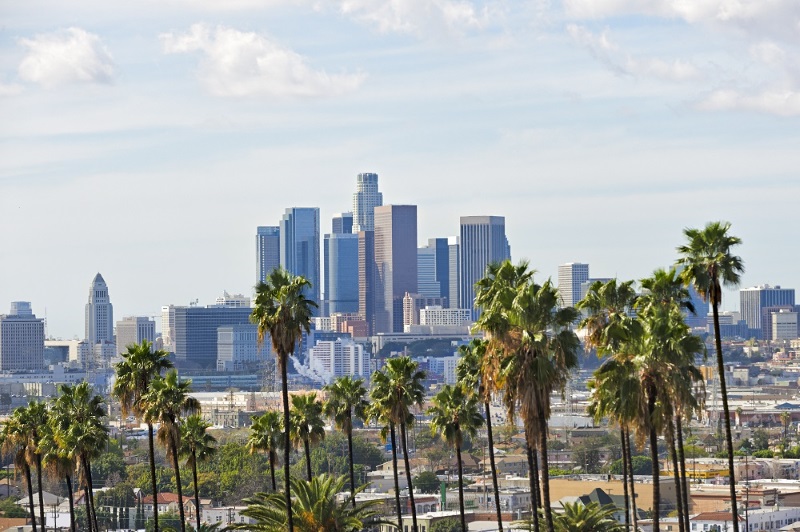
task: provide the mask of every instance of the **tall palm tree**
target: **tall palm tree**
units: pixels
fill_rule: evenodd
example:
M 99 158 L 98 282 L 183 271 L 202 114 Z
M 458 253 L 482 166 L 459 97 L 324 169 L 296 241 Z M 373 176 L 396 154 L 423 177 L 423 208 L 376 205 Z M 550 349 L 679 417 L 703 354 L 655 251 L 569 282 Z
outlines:
M 258 327 L 258 335 L 260 343 L 269 335 L 282 379 L 282 392 L 285 436 L 284 459 L 285 493 L 286 507 L 291 507 L 290 464 L 289 434 L 291 429 L 287 373 L 288 357 L 293 354 L 297 343 L 301 340 L 303 331 L 309 332 L 311 319 L 316 303 L 306 298 L 305 294 L 311 286 L 310 282 L 302 276 L 295 276 L 282 269 L 278 268 L 269 273 L 266 282 L 259 283 L 256 287 L 255 307 L 250 318 Z M 288 531 L 293 532 L 293 518 L 290 512 L 288 518 Z
M 457 381 L 466 385 L 470 391 L 482 401 L 484 409 L 484 415 L 486 422 L 491 474 L 493 485 L 495 505 L 499 532 L 503 532 L 498 482 L 495 461 L 493 435 L 491 420 L 490 401 L 490 395 L 487 387 L 483 385 L 482 377 L 483 373 L 482 368 L 486 352 L 487 344 L 486 340 L 474 339 L 467 345 L 460 346 L 458 351 L 461 357 L 456 368 Z
M 693 286 L 705 301 L 709 302 L 712 308 L 714 325 L 717 368 L 720 381 L 728 458 L 733 532 L 739 532 L 738 513 L 736 501 L 736 488 L 734 466 L 734 453 L 730 423 L 730 417 L 722 351 L 719 318 L 719 308 L 722 298 L 722 285 L 733 288 L 739 284 L 741 275 L 744 271 L 744 264 L 741 258 L 732 254 L 732 248 L 742 243 L 741 239 L 729 234 L 730 222 L 709 222 L 704 229 L 685 228 L 683 232 L 688 242 L 676 249 L 680 255 L 677 263 L 684 267 L 680 275 L 685 284 Z
M 152 344 L 146 340 L 141 343 L 127 346 L 127 352 L 120 354 L 123 360 L 115 365 L 116 377 L 112 390 L 112 394 L 120 403 L 123 416 L 134 415 L 141 421 L 144 417 L 142 407 L 141 398 L 148 390 L 153 379 L 161 375 L 165 371 L 173 367 L 172 363 L 168 358 L 169 354 L 162 350 L 154 350 Z M 151 484 L 154 500 L 157 500 L 158 491 L 155 460 L 154 437 L 153 426 L 148 421 L 148 443 Z M 153 506 L 153 532 L 159 532 L 158 511 L 157 504 Z
M 476 436 L 478 428 L 483 425 L 484 420 L 479 411 L 477 396 L 466 389 L 463 385 L 453 386 L 446 385 L 434 398 L 432 407 L 428 409 L 428 413 L 431 417 L 431 432 L 441 434 L 447 443 L 455 447 L 457 460 L 459 492 L 459 502 L 462 530 L 467 531 L 465 516 L 463 493 L 463 472 L 461 454 L 464 436 L 472 438 Z
M 615 519 L 616 508 L 612 505 L 602 506 L 596 502 L 592 502 L 586 505 L 579 501 L 574 503 L 563 503 L 563 512 L 557 515 L 554 520 L 554 527 L 557 532 L 621 532 L 625 530 Z
M 554 532 L 550 504 L 548 462 L 547 453 L 548 421 L 551 412 L 550 395 L 557 390 L 563 392 L 571 371 L 577 366 L 580 343 L 571 326 L 578 318 L 578 312 L 572 307 L 560 308 L 561 299 L 557 289 L 548 278 L 541 286 L 533 282 L 525 264 L 515 267 L 507 260 L 496 271 L 491 282 L 484 284 L 479 280 L 476 301 L 484 310 L 475 326 L 488 334 L 491 348 L 486 352 L 495 359 L 487 363 L 485 379 L 504 391 L 504 403 L 511 417 L 518 410 L 525 426 L 526 438 L 531 449 L 538 449 L 541 456 L 542 495 L 545 521 L 549 532 Z M 494 282 L 499 282 L 501 286 L 495 287 Z
M 197 467 L 198 461 L 202 462 L 207 461 L 216 453 L 216 440 L 207 430 L 211 425 L 203 420 L 200 415 L 192 414 L 181 424 L 180 455 L 186 459 L 186 466 L 192 469 L 197 530 L 201 527 L 201 508 L 199 498 Z
M 364 385 L 364 380 L 360 378 L 354 378 L 350 376 L 343 376 L 323 388 L 329 395 L 324 407 L 325 414 L 331 418 L 338 429 L 344 431 L 348 440 L 349 478 L 353 505 L 355 505 L 355 482 L 353 456 L 353 442 L 352 438 L 353 424 L 353 415 L 357 419 L 366 420 L 369 403 L 366 399 L 367 391 Z
M 292 431 L 290 441 L 297 447 L 304 447 L 307 476 L 308 482 L 312 479 L 310 455 L 310 448 L 311 444 L 315 445 L 322 441 L 325 435 L 323 417 L 322 419 L 323 405 L 316 397 L 316 393 L 292 395 L 292 405 L 290 413 Z
M 280 448 L 282 444 L 283 434 L 283 430 L 280 412 L 276 410 L 270 410 L 259 416 L 253 416 L 253 423 L 250 428 L 250 434 L 248 438 L 247 445 L 250 454 L 254 454 L 258 452 L 263 452 L 267 453 L 269 463 L 272 491 L 276 492 L 275 465 L 277 452 Z
M 292 495 L 291 513 L 288 510 L 284 498 L 276 493 L 260 493 L 243 501 L 249 506 L 241 514 L 252 519 L 256 522 L 231 525 L 227 530 L 246 530 L 254 532 L 284 532 L 287 528 L 289 515 L 294 514 L 295 529 L 299 532 L 318 532 L 322 531 L 341 532 L 358 532 L 365 529 L 368 524 L 382 524 L 374 518 L 380 513 L 375 508 L 380 501 L 370 501 L 352 506 L 350 500 L 340 501 L 337 496 L 344 488 L 346 481 L 346 476 L 337 477 L 325 474 L 307 480 L 291 478 Z M 358 494 L 364 487 L 355 490 Z
M 145 420 L 150 423 L 159 425 L 156 435 L 156 439 L 166 450 L 167 458 L 172 460 L 172 465 L 175 473 L 181 531 L 185 532 L 185 518 L 179 460 L 179 451 L 181 447 L 181 434 L 180 425 L 184 417 L 200 412 L 200 402 L 195 398 L 190 396 L 191 381 L 180 381 L 176 369 L 169 370 L 165 377 L 156 377 L 150 384 L 149 390 L 142 398 Z M 154 498 L 154 507 L 157 503 L 157 492 Z
M 621 347 L 640 331 L 640 325 L 633 315 L 633 308 L 638 298 L 632 281 L 619 282 L 613 279 L 604 283 L 597 281 L 591 284 L 585 297 L 577 303 L 576 308 L 585 314 L 579 326 L 587 332 L 585 342 L 586 348 L 595 348 L 599 357 L 609 356 L 616 359 L 616 363 L 597 370 L 590 384 L 593 394 L 589 409 L 596 419 L 607 418 L 619 425 L 623 459 L 623 487 L 626 509 L 626 526 L 630 526 L 632 519 L 635 531 L 637 520 L 629 433 L 632 425 L 641 412 L 641 391 L 638 387 L 638 381 L 630 376 L 629 355 Z M 625 384 L 630 387 L 624 394 L 619 392 Z
M 397 522 L 397 529 L 402 530 L 402 512 L 400 499 L 399 476 L 399 472 L 397 456 L 397 444 L 395 424 L 389 417 L 389 409 L 385 403 L 387 399 L 385 390 L 378 390 L 378 395 L 376 395 L 376 388 L 373 387 L 370 397 L 372 402 L 367 412 L 368 418 L 375 421 L 381 428 L 380 434 L 381 438 L 384 443 L 389 439 L 391 449 L 395 499 Z
M 29 440 L 25 417 L 25 407 L 18 407 L 4 424 L 2 435 L 2 449 L 4 454 L 9 454 L 13 455 L 14 463 L 17 470 L 22 470 L 26 481 L 28 494 L 29 508 L 33 532 L 37 532 L 37 526 L 36 509 L 34 500 L 32 474 L 28 457 L 28 452 Z M 44 523 L 39 522 L 42 526 L 44 531 Z
M 424 388 L 422 382 L 425 378 L 425 372 L 419 369 L 419 364 L 407 356 L 388 359 L 383 371 L 376 371 L 372 376 L 373 387 L 372 396 L 376 403 L 383 408 L 385 417 L 400 428 L 400 438 L 402 445 L 405 470 L 408 485 L 410 504 L 412 516 L 412 532 L 418 531 L 411 470 L 407 445 L 407 427 L 414 419 L 411 409 L 424 403 Z
M 51 410 L 50 422 L 46 426 L 39 447 L 41 451 L 43 466 L 47 475 L 53 479 L 64 480 L 67 487 L 70 513 L 70 532 L 76 532 L 74 505 L 74 495 L 72 479 L 77 465 L 70 449 L 60 446 L 56 440 L 55 432 L 59 423 L 56 412 Z
M 104 398 L 94 393 L 89 384 L 84 381 L 76 385 L 59 385 L 59 395 L 53 404 L 54 420 L 54 438 L 59 447 L 68 451 L 68 457 L 75 460 L 86 487 L 87 518 L 98 531 L 96 511 L 94 500 L 91 462 L 105 451 L 108 440 L 108 430 L 105 425 L 104 419 L 106 415 Z
M 35 470 L 37 479 L 39 507 L 40 513 L 39 517 L 43 530 L 45 526 L 45 514 L 44 510 L 42 476 L 43 471 L 41 450 L 39 445 L 49 418 L 49 412 L 45 403 L 38 401 L 30 401 L 27 406 L 18 408 L 14 413 L 16 417 L 18 436 L 23 444 L 26 460 L 29 466 Z

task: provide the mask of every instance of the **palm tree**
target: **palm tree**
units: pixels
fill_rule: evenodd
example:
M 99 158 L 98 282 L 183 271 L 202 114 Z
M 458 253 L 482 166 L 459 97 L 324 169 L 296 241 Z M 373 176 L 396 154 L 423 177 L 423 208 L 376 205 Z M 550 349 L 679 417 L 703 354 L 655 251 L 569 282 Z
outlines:
M 253 416 L 253 423 L 250 428 L 250 434 L 247 442 L 247 446 L 250 453 L 263 452 L 267 453 L 270 470 L 272 492 L 276 492 L 275 468 L 276 454 L 282 444 L 283 430 L 280 412 L 274 410 L 270 410 L 259 416 Z
M 44 427 L 44 432 L 39 447 L 41 451 L 43 467 L 48 476 L 53 479 L 64 479 L 67 487 L 70 512 L 70 532 L 76 532 L 73 489 L 72 479 L 76 468 L 75 460 L 72 456 L 71 449 L 60 446 L 56 440 L 55 432 L 61 421 L 57 421 L 57 414 L 53 408 L 51 412 L 50 423 Z
M 112 394 L 120 403 L 123 416 L 134 415 L 141 421 L 144 417 L 142 408 L 141 398 L 148 390 L 153 379 L 161 375 L 163 371 L 172 368 L 173 364 L 168 358 L 169 354 L 162 350 L 154 350 L 151 343 L 145 340 L 140 344 L 134 344 L 127 346 L 127 352 L 121 354 L 123 361 L 115 365 L 116 377 L 112 390 Z M 150 466 L 151 484 L 154 500 L 157 501 L 158 493 L 155 458 L 153 425 L 147 422 L 148 430 L 149 462 Z M 153 532 L 159 532 L 158 513 L 158 505 L 154 503 L 153 516 Z
M 591 284 L 585 297 L 575 307 L 586 314 L 579 326 L 587 331 L 585 343 L 587 348 L 595 348 L 599 357 L 610 356 L 616 359 L 615 363 L 597 370 L 589 386 L 593 392 L 590 408 L 591 414 L 597 419 L 607 418 L 619 424 L 623 459 L 623 487 L 626 509 L 626 526 L 630 526 L 632 518 L 635 531 L 638 524 L 631 458 L 629 433 L 632 425 L 641 412 L 641 392 L 637 380 L 630 375 L 629 356 L 621 348 L 633 336 L 640 333 L 640 325 L 633 316 L 633 308 L 638 298 L 632 281 L 618 283 L 615 278 L 605 283 L 598 281 Z M 625 393 L 618 393 L 624 386 L 629 386 Z
M 402 512 L 400 499 L 399 474 L 397 455 L 397 447 L 395 423 L 390 419 L 389 414 L 390 410 L 385 403 L 387 399 L 385 389 L 377 390 L 380 396 L 376 395 L 376 388 L 373 387 L 371 395 L 372 403 L 367 412 L 368 418 L 375 420 L 378 425 L 382 427 L 380 433 L 381 438 L 384 443 L 389 439 L 391 448 L 395 499 L 397 520 L 397 529 L 402 530 Z
M 22 470 L 25 478 L 28 492 L 29 508 L 33 532 L 37 532 L 37 523 L 34 498 L 32 477 L 28 455 L 29 440 L 25 417 L 25 407 L 20 407 L 15 409 L 11 416 L 5 423 L 3 427 L 2 438 L 2 449 L 4 454 L 13 454 L 15 467 Z M 43 527 L 45 523 L 41 523 Z
M 482 365 L 485 358 L 487 344 L 486 340 L 473 339 L 468 345 L 460 346 L 458 351 L 461 356 L 456 368 L 456 374 L 458 382 L 463 383 L 483 402 L 484 410 L 484 417 L 486 422 L 491 474 L 493 484 L 495 505 L 499 532 L 503 532 L 498 482 L 495 461 L 493 436 L 488 388 L 483 385 L 482 376 Z
M 350 376 L 342 376 L 322 389 L 330 395 L 324 406 L 324 413 L 333 419 L 335 426 L 340 430 L 344 431 L 348 440 L 348 449 L 350 484 L 353 505 L 356 505 L 354 496 L 356 487 L 354 473 L 352 433 L 353 429 L 353 416 L 361 420 L 366 419 L 369 403 L 366 399 L 367 391 L 364 385 L 364 380 L 360 378 L 355 379 Z
M 53 404 L 54 420 L 54 438 L 59 447 L 67 451 L 67 456 L 75 461 L 82 475 L 86 489 L 87 519 L 99 531 L 94 500 L 91 462 L 105 451 L 108 440 L 108 432 L 104 420 L 106 413 L 104 406 L 105 402 L 102 397 L 93 393 L 89 384 L 84 381 L 76 385 L 59 385 L 59 395 Z
M 285 436 L 284 441 L 288 443 L 284 447 L 285 508 L 291 507 L 290 466 L 290 450 L 288 445 L 291 426 L 289 410 L 289 401 L 287 371 L 288 357 L 293 354 L 297 343 L 301 340 L 303 331 L 310 332 L 310 319 L 317 304 L 306 298 L 305 294 L 312 284 L 302 276 L 296 277 L 282 269 L 278 268 L 269 273 L 266 282 L 259 283 L 256 287 L 255 307 L 251 315 L 251 321 L 258 325 L 259 342 L 263 342 L 266 336 L 270 337 L 282 379 L 282 392 Z M 288 516 L 288 531 L 293 532 L 293 518 L 290 512 Z
M 142 398 L 145 420 L 152 424 L 160 424 L 155 438 L 166 450 L 167 458 L 172 460 L 172 465 L 175 473 L 181 531 L 185 532 L 185 519 L 179 461 L 179 451 L 181 447 L 181 434 L 180 425 L 183 417 L 200 412 L 200 406 L 199 401 L 189 395 L 191 385 L 191 381 L 180 381 L 176 369 L 169 370 L 165 377 L 156 377 L 150 384 L 149 390 Z M 157 505 L 157 492 L 154 498 L 154 506 Z
M 382 408 L 386 418 L 396 426 L 400 426 L 400 439 L 402 443 L 405 471 L 408 485 L 412 519 L 412 532 L 418 532 L 412 480 L 407 444 L 407 427 L 414 419 L 411 409 L 416 406 L 422 406 L 424 399 L 424 390 L 422 382 L 425 378 L 425 372 L 420 370 L 417 362 L 412 361 L 410 357 L 405 356 L 389 359 L 382 371 L 376 371 L 372 378 L 373 386 L 372 397 L 376 404 Z
M 733 532 L 739 532 L 738 514 L 736 502 L 736 487 L 734 469 L 734 453 L 730 423 L 730 419 L 721 342 L 719 319 L 719 308 L 722 298 L 722 285 L 734 287 L 739 284 L 741 275 L 744 271 L 744 264 L 741 258 L 732 254 L 731 249 L 741 243 L 741 239 L 729 234 L 731 224 L 727 222 L 710 222 L 702 229 L 685 228 L 683 232 L 687 240 L 686 244 L 678 247 L 677 251 L 681 255 L 677 263 L 684 267 L 680 275 L 686 285 L 693 285 L 702 298 L 711 304 L 713 315 L 717 364 L 722 399 L 728 459 Z
M 180 450 L 179 454 L 186 459 L 186 466 L 192 468 L 197 530 L 201 525 L 201 510 L 199 498 L 197 467 L 198 462 L 208 461 L 216 452 L 216 439 L 206 431 L 211 425 L 203 420 L 200 415 L 195 414 L 187 417 L 181 427 Z
M 475 327 L 485 331 L 489 335 L 490 347 L 486 353 L 493 359 L 487 363 L 484 378 L 504 391 L 504 402 L 511 418 L 518 408 L 525 427 L 526 438 L 531 449 L 538 449 L 541 456 L 542 494 L 545 519 L 549 531 L 554 532 L 550 504 L 547 449 L 548 421 L 551 412 L 550 395 L 557 390 L 563 392 L 570 373 L 577 365 L 580 342 L 570 326 L 578 319 L 578 312 L 572 307 L 560 308 L 561 297 L 550 279 L 541 285 L 534 283 L 525 263 L 515 267 L 507 261 L 489 273 L 494 276 L 487 282 L 479 281 L 476 302 L 484 310 Z
M 624 528 L 614 519 L 616 509 L 613 505 L 601 506 L 596 502 L 592 502 L 586 505 L 579 501 L 574 503 L 564 503 L 563 512 L 554 518 L 554 527 L 557 532 L 623 532 Z
M 307 394 L 300 394 L 292 396 L 292 406 L 290 412 L 292 432 L 290 441 L 297 447 L 303 446 L 305 454 L 307 476 L 308 482 L 312 479 L 310 455 L 310 444 L 315 445 L 322 441 L 325 435 L 324 424 L 322 417 L 323 405 L 316 397 L 316 392 Z
M 43 496 L 42 473 L 42 455 L 39 445 L 49 418 L 49 412 L 45 403 L 38 401 L 31 401 L 27 406 L 18 408 L 15 412 L 17 437 L 24 449 L 25 459 L 29 466 L 35 469 L 37 478 L 40 519 L 43 531 L 45 527 L 45 518 Z
M 246 530 L 254 532 L 284 532 L 288 525 L 288 516 L 293 515 L 294 528 L 299 532 L 357 532 L 365 529 L 366 523 L 381 524 L 374 519 L 378 514 L 375 507 L 379 501 L 360 503 L 353 507 L 349 499 L 341 501 L 336 496 L 343 490 L 346 482 L 346 476 L 337 477 L 325 474 L 307 480 L 291 478 L 292 498 L 291 512 L 288 511 L 283 497 L 275 493 L 260 493 L 244 501 L 248 506 L 241 514 L 255 520 L 254 524 L 246 523 L 231 525 L 225 530 Z M 358 494 L 364 487 L 355 490 Z
M 463 493 L 463 474 L 461 452 L 464 435 L 472 438 L 476 436 L 478 428 L 483 425 L 484 421 L 478 409 L 478 399 L 476 395 L 471 393 L 462 385 L 453 387 L 446 384 L 443 389 L 434 397 L 432 407 L 428 409 L 428 413 L 431 417 L 431 430 L 433 434 L 440 433 L 447 443 L 455 447 L 458 467 L 459 502 L 462 530 L 467 531 L 465 516 Z

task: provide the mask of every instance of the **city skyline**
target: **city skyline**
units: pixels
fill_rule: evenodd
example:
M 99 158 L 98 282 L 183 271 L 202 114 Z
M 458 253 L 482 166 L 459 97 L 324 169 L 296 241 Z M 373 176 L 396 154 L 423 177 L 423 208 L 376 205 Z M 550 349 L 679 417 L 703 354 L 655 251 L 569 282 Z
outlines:
M 684 2 L 573 0 L 557 3 L 462 0 L 377 2 L 236 1 L 150 2 L 108 8 L 98 0 L 34 1 L 6 6 L 0 39 L 0 210 L 4 215 L 0 237 L 0 306 L 16 300 L 31 301 L 53 336 L 82 336 L 85 282 L 99 270 L 108 281 L 118 315 L 157 315 L 161 305 L 210 302 L 223 290 L 250 294 L 253 283 L 253 236 L 256 226 L 275 225 L 287 206 L 316 206 L 324 228 L 333 214 L 352 210 L 352 179 L 359 173 L 378 173 L 384 203 L 418 205 L 418 240 L 457 235 L 460 216 L 503 215 L 515 260 L 528 259 L 541 277 L 556 277 L 559 263 L 584 262 L 600 277 L 639 278 L 674 262 L 683 227 L 701 227 L 709 220 L 728 220 L 744 244 L 735 251 L 746 261 L 742 287 L 768 283 L 798 288 L 796 229 L 763 213 L 792 213 L 800 193 L 798 138 L 800 83 L 793 66 L 800 44 L 797 3 L 786 0 L 753 4 L 750 9 L 729 11 L 727 0 Z M 723 298 L 723 310 L 739 308 L 735 290 Z

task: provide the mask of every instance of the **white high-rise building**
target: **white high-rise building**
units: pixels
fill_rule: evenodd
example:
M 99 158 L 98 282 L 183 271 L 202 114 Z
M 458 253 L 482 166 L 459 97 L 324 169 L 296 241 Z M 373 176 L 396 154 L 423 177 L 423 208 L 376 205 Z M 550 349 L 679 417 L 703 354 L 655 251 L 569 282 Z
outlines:
M 175 323 L 175 305 L 167 305 L 161 307 L 161 333 L 163 349 L 168 352 L 174 352 Z
M 772 336 L 771 340 L 775 341 L 792 340 L 798 338 L 798 313 L 786 310 L 771 313 L 772 326 L 771 328 Z
M 419 321 L 420 325 L 435 326 L 462 326 L 472 324 L 472 313 L 470 309 L 464 309 L 444 308 L 441 306 L 429 306 L 420 310 L 420 317 Z
M 245 296 L 242 294 L 230 294 L 226 291 L 223 291 L 223 295 L 216 298 L 215 305 L 218 306 L 232 308 L 248 308 L 251 306 L 251 302 L 250 298 Z
M 0 315 L 0 371 L 16 371 L 41 370 L 44 365 L 44 320 L 36 318 L 30 310 L 30 302 L 15 302 L 12 306 L 12 313 L 8 315 Z
M 259 346 L 257 325 L 252 324 L 242 324 L 238 325 L 226 326 L 217 328 L 217 371 L 238 371 L 255 368 L 259 363 L 264 362 L 271 352 L 271 343 L 268 339 Z
M 155 321 L 145 317 L 125 316 L 122 321 L 118 321 L 116 325 L 116 342 L 118 354 L 126 353 L 129 345 L 141 344 L 145 340 L 152 344 L 155 340 Z
M 357 187 L 356 191 L 353 195 L 353 211 L 352 232 L 357 233 L 361 231 L 370 231 L 374 230 L 374 208 L 383 205 L 383 199 L 382 194 L 378 190 L 378 174 L 374 173 L 360 173 L 357 177 Z
M 581 285 L 589 279 L 589 265 L 581 263 L 568 263 L 559 266 L 558 271 L 558 289 L 561 296 L 564 307 L 573 307 L 581 298 Z
M 110 301 L 108 289 L 106 283 L 100 273 L 97 273 L 91 284 L 89 294 L 88 301 L 85 307 L 85 336 L 87 341 L 92 345 L 102 342 L 113 343 L 114 339 L 113 326 L 113 307 Z
M 368 379 L 370 374 L 370 365 L 369 354 L 364 351 L 364 347 L 348 338 L 340 338 L 334 341 L 318 341 L 309 351 L 308 365 L 310 369 L 328 383 L 339 377 L 346 375 Z

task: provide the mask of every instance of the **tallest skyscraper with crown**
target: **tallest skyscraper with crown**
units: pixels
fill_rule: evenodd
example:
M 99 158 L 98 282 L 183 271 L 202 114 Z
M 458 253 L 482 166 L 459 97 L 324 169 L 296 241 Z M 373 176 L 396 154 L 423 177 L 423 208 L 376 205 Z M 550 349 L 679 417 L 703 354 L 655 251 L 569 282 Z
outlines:
M 378 190 L 378 174 L 374 173 L 360 173 L 357 177 L 357 187 L 356 191 L 353 195 L 353 233 L 357 233 L 361 231 L 374 231 L 374 211 L 375 207 L 382 206 L 383 202 L 382 194 Z

